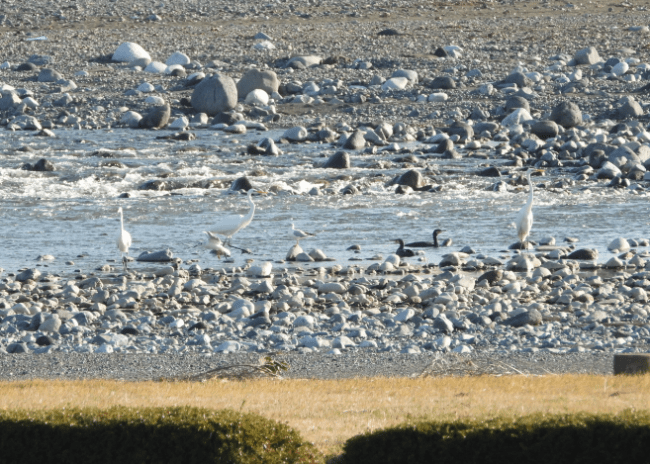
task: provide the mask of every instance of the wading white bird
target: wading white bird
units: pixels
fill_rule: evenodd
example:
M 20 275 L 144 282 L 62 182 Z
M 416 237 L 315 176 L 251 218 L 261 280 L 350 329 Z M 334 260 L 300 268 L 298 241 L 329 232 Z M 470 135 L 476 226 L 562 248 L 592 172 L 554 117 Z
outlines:
M 300 239 L 311 236 L 315 236 L 316 235 L 299 229 L 295 229 L 294 223 L 291 223 L 291 229 L 290 234 L 292 237 L 296 239 L 296 243 L 299 244 Z
M 219 237 L 208 231 L 203 232 L 208 235 L 208 240 L 204 247 L 214 251 L 217 255 L 220 260 L 222 255 L 229 257 L 231 256 L 231 251 L 224 246 L 222 241 Z
M 526 249 L 527 245 L 526 240 L 531 230 L 533 223 L 533 215 L 532 211 L 533 201 L 533 185 L 531 179 L 532 172 L 543 172 L 542 170 L 536 169 L 528 169 L 526 176 L 530 188 L 528 200 L 518 213 L 515 220 L 518 237 L 520 241 L 520 249 Z
M 215 226 L 211 232 L 224 236 L 226 238 L 225 243 L 229 245 L 231 240 L 232 236 L 249 225 L 253 219 L 255 211 L 255 205 L 252 199 L 252 193 L 265 194 L 266 192 L 254 189 L 250 189 L 247 195 L 250 208 L 248 214 L 244 216 L 240 215 L 236 215 L 225 217 Z
M 128 255 L 129 249 L 132 243 L 132 239 L 130 233 L 124 229 L 123 211 L 121 206 L 118 210 L 120 217 L 120 234 L 118 238 L 117 243 L 118 248 L 122 253 L 122 260 L 125 271 L 127 269 Z

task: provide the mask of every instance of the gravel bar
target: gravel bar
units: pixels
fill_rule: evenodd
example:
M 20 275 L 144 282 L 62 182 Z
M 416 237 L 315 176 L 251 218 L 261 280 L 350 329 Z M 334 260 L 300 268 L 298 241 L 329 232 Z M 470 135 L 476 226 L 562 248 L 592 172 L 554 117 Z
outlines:
M 613 354 L 603 353 L 573 353 L 560 355 L 548 353 L 474 353 L 466 355 L 413 355 L 397 353 L 357 353 L 336 355 L 316 353 L 305 354 L 285 353 L 277 356 L 277 360 L 287 361 L 291 367 L 282 377 L 304 379 L 338 379 L 372 377 L 415 377 L 426 375 L 462 374 L 460 366 L 470 361 L 479 368 L 475 371 L 467 369 L 464 374 L 521 375 L 594 374 L 607 375 L 612 374 Z M 0 356 L 0 380 L 59 379 L 113 379 L 131 381 L 171 379 L 198 374 L 217 367 L 259 363 L 260 355 L 244 353 L 208 356 L 192 353 L 175 355 L 159 354 L 111 354 L 77 353 L 61 354 L 52 354 Z

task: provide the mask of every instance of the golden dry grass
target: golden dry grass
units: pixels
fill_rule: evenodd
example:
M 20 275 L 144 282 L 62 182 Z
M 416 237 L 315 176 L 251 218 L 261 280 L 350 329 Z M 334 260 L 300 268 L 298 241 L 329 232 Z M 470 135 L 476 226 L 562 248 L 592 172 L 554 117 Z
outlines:
M 326 454 L 337 453 L 346 439 L 367 430 L 374 430 L 398 424 L 407 420 L 428 419 L 451 420 L 459 418 L 486 418 L 498 415 L 513 417 L 541 411 L 553 413 L 594 412 L 614 413 L 627 409 L 650 409 L 650 375 L 617 377 L 588 375 L 566 375 L 562 376 L 451 377 L 413 379 L 397 378 L 379 378 L 330 381 L 326 380 L 255 380 L 240 382 L 214 380 L 201 383 L 179 382 L 125 382 L 100 380 L 60 381 L 35 380 L 0 383 L 0 409 L 31 409 L 90 406 L 104 408 L 116 405 L 136 407 L 189 405 L 216 409 L 229 408 L 251 412 L 288 423 Z

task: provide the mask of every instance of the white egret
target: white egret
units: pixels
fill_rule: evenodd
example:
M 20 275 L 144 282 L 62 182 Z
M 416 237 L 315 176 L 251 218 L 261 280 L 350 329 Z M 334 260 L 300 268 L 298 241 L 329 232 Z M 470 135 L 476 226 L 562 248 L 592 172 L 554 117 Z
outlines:
M 236 215 L 224 217 L 213 229 L 212 232 L 223 236 L 226 238 L 225 243 L 229 245 L 232 236 L 249 225 L 253 219 L 255 211 L 255 205 L 252 199 L 252 194 L 254 193 L 265 194 L 266 192 L 254 189 L 250 189 L 247 195 L 250 208 L 248 214 L 244 216 L 240 215 Z
M 526 240 L 531 230 L 533 223 L 533 215 L 532 211 L 533 201 L 533 185 L 531 179 L 532 172 L 544 172 L 537 169 L 529 169 L 526 175 L 530 190 L 528 200 L 518 213 L 515 220 L 519 240 L 520 240 L 520 249 L 526 249 L 527 245 Z
M 413 247 L 423 248 L 424 247 L 436 247 L 436 248 L 440 246 L 438 242 L 438 235 L 443 232 L 445 231 L 440 229 L 435 229 L 433 232 L 433 242 L 428 242 L 424 241 L 414 242 L 406 244 L 406 246 Z
M 227 257 L 231 257 L 231 251 L 224 246 L 222 241 L 219 237 L 212 233 L 208 231 L 203 232 L 208 235 L 208 241 L 204 246 L 209 249 L 214 251 L 217 255 L 220 260 L 222 255 Z
M 118 238 L 117 243 L 118 248 L 122 253 L 122 260 L 125 271 L 127 269 L 128 255 L 129 249 L 132 243 L 132 239 L 130 233 L 124 229 L 123 211 L 121 206 L 118 210 L 120 217 L 120 234 Z
M 294 223 L 291 223 L 291 228 L 290 235 L 296 239 L 296 243 L 299 244 L 300 239 L 310 236 L 314 236 L 316 235 L 299 229 L 295 229 Z

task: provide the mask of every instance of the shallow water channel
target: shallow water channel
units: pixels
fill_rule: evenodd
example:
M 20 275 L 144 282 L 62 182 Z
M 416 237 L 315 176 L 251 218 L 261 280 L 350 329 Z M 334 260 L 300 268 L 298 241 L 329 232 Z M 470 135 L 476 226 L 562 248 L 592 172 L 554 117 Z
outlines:
M 222 216 L 248 212 L 246 196 L 228 191 L 231 181 L 246 174 L 255 186 L 270 191 L 268 195 L 254 197 L 257 207 L 253 223 L 234 237 L 233 244 L 251 249 L 252 254 L 232 253 L 237 266 L 252 258 L 258 262 L 282 260 L 295 241 L 289 236 L 290 223 L 317 235 L 300 242 L 305 251 L 318 247 L 342 266 L 351 264 L 350 259 L 361 259 L 366 266 L 376 254 L 388 255 L 398 247 L 390 240 L 402 237 L 405 241 L 430 240 L 433 228 L 446 229 L 441 238 L 453 238 L 452 247 L 426 250 L 424 260 L 437 264 L 442 254 L 470 246 L 479 253 L 499 257 L 513 254 L 506 248 L 517 240 L 512 220 L 527 198 L 527 187 L 505 193 L 488 190 L 496 179 L 479 177 L 473 173 L 487 161 L 473 158 L 458 160 L 426 159 L 423 164 L 411 166 L 426 175 L 432 168 L 441 191 L 397 195 L 387 181 L 411 168 L 397 162 L 383 169 L 379 162 L 398 158 L 399 154 L 383 152 L 373 155 L 351 153 L 352 169 L 342 171 L 315 167 L 335 151 L 331 146 L 316 144 L 280 144 L 284 154 L 278 157 L 243 155 L 246 145 L 266 137 L 278 138 L 281 132 L 256 132 L 235 136 L 212 130 L 197 130 L 194 142 L 178 142 L 156 139 L 170 131 L 107 130 L 57 130 L 55 138 L 37 137 L 27 132 L 0 132 L 0 232 L 4 245 L 0 266 L 8 272 L 37 265 L 43 272 L 88 274 L 113 259 L 118 265 L 120 255 L 115 243 L 119 229 L 118 206 L 124 207 L 126 227 L 134 237 L 130 255 L 169 248 L 182 259 L 197 259 L 201 267 L 219 267 L 224 264 L 202 247 L 204 235 Z M 615 189 L 588 180 L 567 189 L 535 189 L 533 240 L 553 235 L 560 245 L 566 236 L 579 238 L 578 247 L 597 247 L 602 263 L 614 255 L 605 248 L 615 237 L 638 238 L 648 237 L 648 194 L 645 190 Z M 140 190 L 141 184 L 161 177 L 190 183 L 210 179 L 223 188 L 183 188 L 171 191 Z M 24 163 L 34 163 L 43 157 L 53 162 L 55 172 L 34 172 L 21 169 Z M 359 187 L 359 195 L 327 194 L 328 188 L 337 192 L 350 183 Z M 547 177 L 533 180 L 549 184 L 570 173 L 550 170 Z M 306 194 L 316 185 L 325 193 L 317 196 Z M 54 255 L 54 261 L 37 261 L 39 255 Z M 358 253 L 346 249 L 355 243 L 362 248 Z

